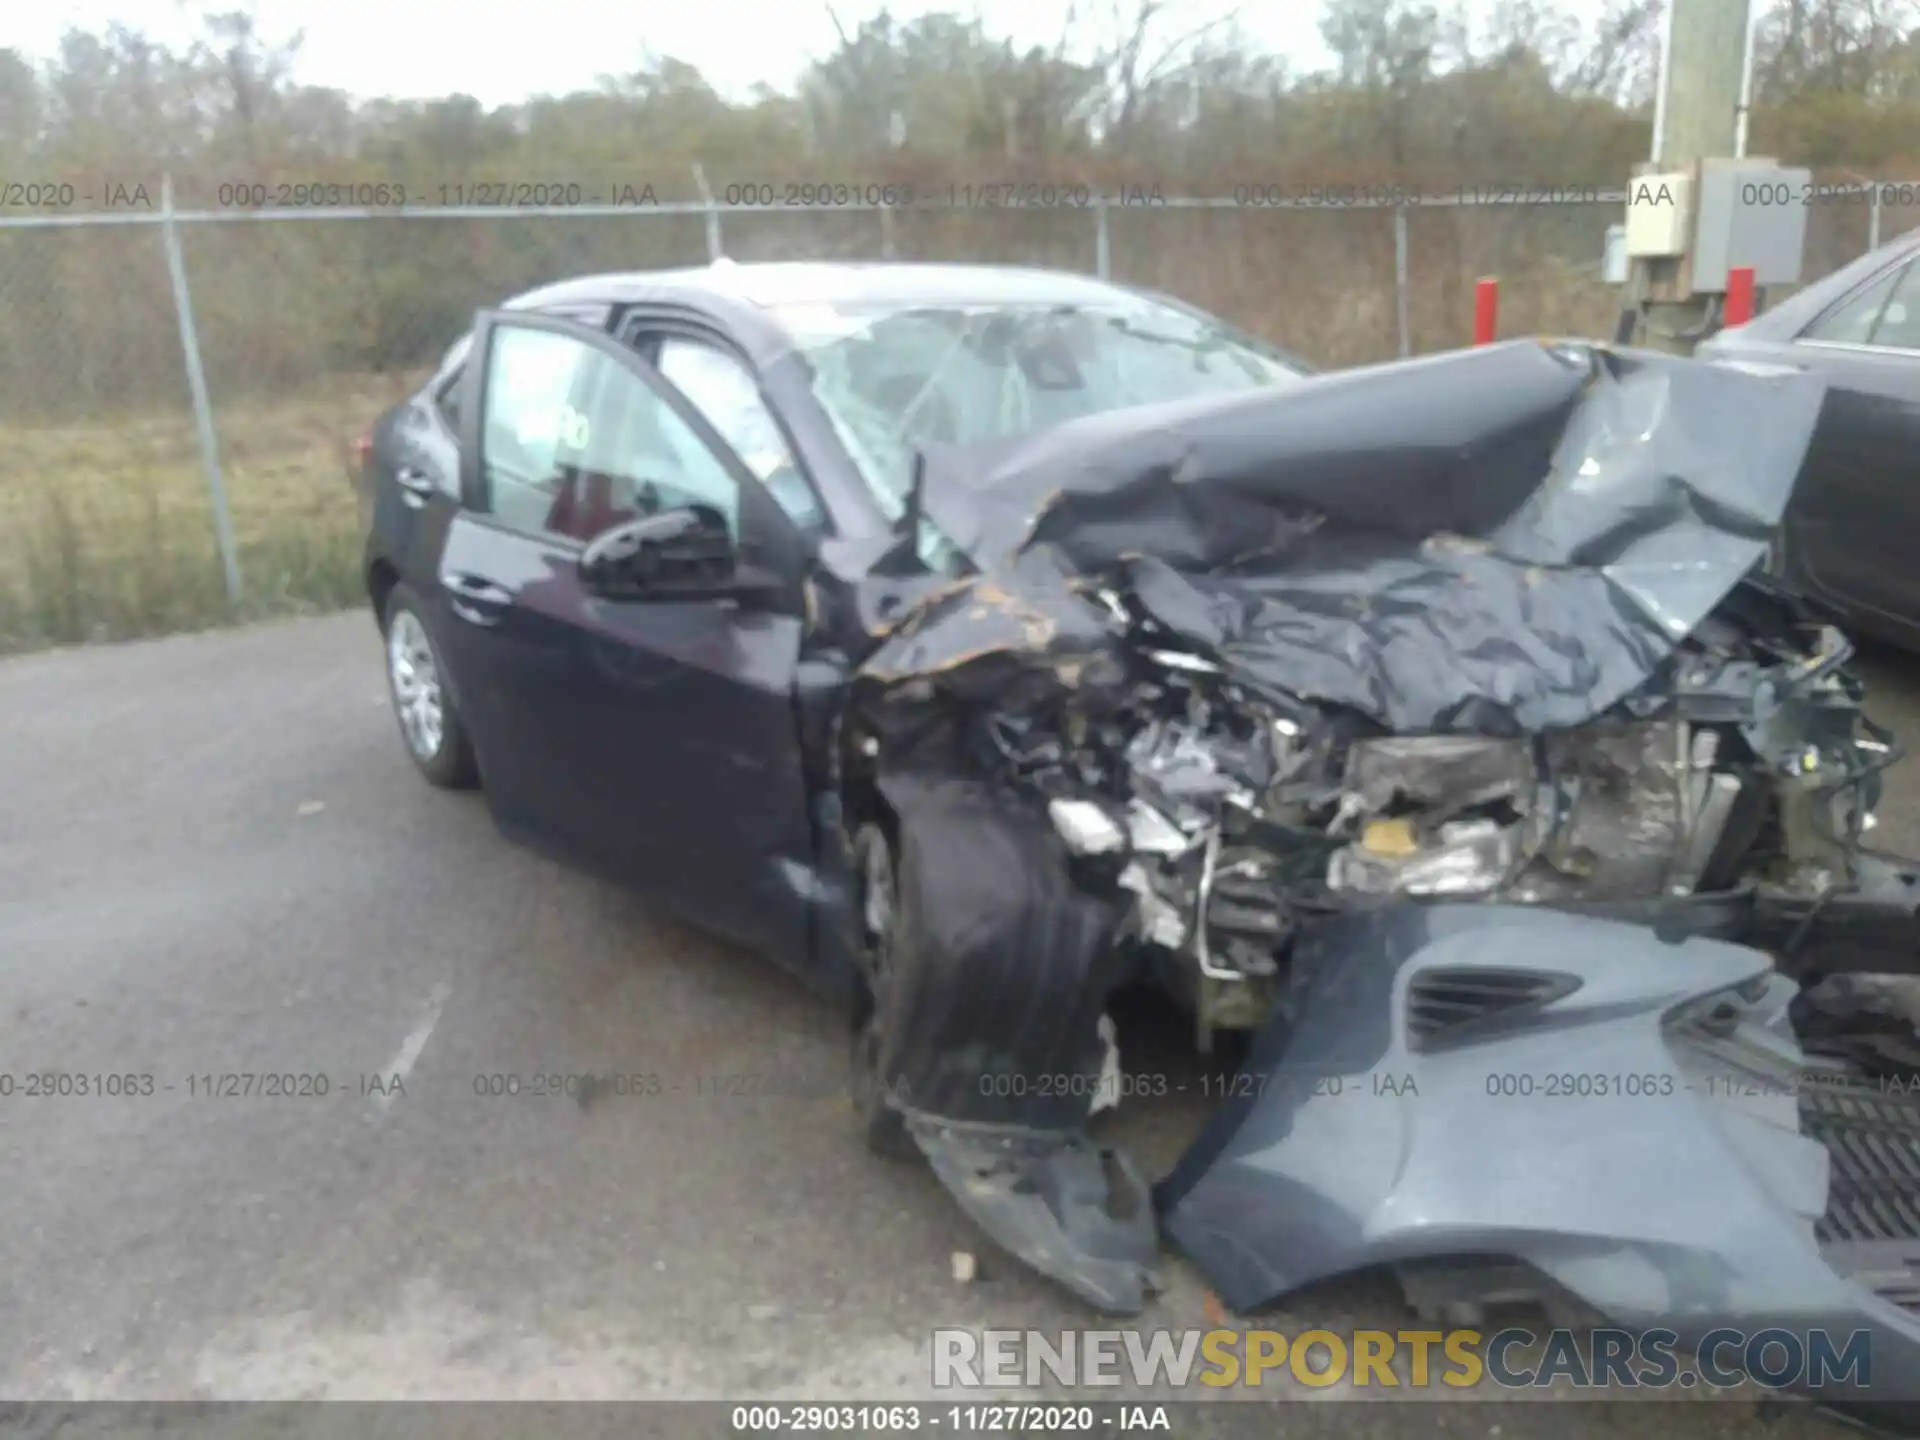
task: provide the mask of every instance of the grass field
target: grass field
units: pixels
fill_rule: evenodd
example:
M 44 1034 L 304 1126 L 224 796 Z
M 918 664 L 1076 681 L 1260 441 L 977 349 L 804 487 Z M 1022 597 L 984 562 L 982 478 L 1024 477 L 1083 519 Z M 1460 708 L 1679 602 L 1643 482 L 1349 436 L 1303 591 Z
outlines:
M 71 643 L 161 634 L 268 615 L 333 610 L 361 600 L 360 523 L 348 466 L 352 439 L 399 391 L 405 380 L 356 378 L 325 382 L 296 400 L 227 407 L 218 414 L 220 452 L 242 579 L 241 602 L 229 604 L 217 548 L 209 492 L 192 418 L 184 405 L 175 413 L 90 425 L 44 426 L 0 425 L 0 653 Z

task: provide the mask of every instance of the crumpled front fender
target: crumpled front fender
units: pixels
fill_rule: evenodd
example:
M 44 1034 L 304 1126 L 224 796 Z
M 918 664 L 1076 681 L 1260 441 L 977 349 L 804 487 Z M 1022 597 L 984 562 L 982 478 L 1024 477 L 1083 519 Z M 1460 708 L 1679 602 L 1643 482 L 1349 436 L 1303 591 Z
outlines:
M 1686 1347 L 1718 1328 L 1826 1330 L 1839 1346 L 1857 1329 L 1871 1333 L 1870 1373 L 1820 1392 L 1823 1399 L 1873 1402 L 1920 1399 L 1920 1322 L 1869 1287 L 1857 1234 L 1828 1215 L 1829 1192 L 1843 1193 L 1856 1158 L 1845 1136 L 1802 1134 L 1800 1053 L 1785 1018 L 1795 989 L 1760 951 L 1704 938 L 1667 942 L 1645 927 L 1539 909 L 1467 905 L 1400 908 L 1334 918 L 1301 943 L 1287 1004 L 1256 1042 L 1237 1090 L 1156 1193 L 1164 1228 L 1235 1310 L 1252 1310 L 1317 1279 L 1362 1268 L 1474 1255 L 1520 1262 L 1623 1327 L 1672 1329 Z M 1919 1223 L 1873 1253 L 1899 1270 L 1920 1254 Z M 1920 1130 L 1874 1140 L 1905 1145 L 1920 1178 Z

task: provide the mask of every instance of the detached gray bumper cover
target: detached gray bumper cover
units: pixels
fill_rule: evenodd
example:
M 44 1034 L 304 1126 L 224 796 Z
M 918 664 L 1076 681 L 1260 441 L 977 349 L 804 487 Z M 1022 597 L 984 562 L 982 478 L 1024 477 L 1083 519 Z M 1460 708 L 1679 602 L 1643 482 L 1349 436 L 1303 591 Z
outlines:
M 1716 1328 L 1827 1330 L 1840 1345 L 1857 1329 L 1871 1333 L 1870 1383 L 1858 1392 L 1820 1394 L 1847 1403 L 1920 1400 L 1920 1318 L 1878 1294 L 1919 1255 L 1920 1144 L 1861 1117 L 1849 1137 L 1846 1100 L 1823 1101 L 1830 1148 L 1800 1131 L 1786 1004 L 1794 992 L 1761 952 L 1703 938 L 1668 944 L 1645 928 L 1560 913 L 1492 906 L 1407 907 L 1329 921 L 1299 952 L 1290 1004 L 1257 1041 L 1242 1088 L 1159 1188 L 1163 1225 L 1234 1309 L 1253 1310 L 1321 1277 L 1379 1264 L 1468 1255 L 1518 1259 L 1626 1328 L 1673 1330 L 1689 1346 Z

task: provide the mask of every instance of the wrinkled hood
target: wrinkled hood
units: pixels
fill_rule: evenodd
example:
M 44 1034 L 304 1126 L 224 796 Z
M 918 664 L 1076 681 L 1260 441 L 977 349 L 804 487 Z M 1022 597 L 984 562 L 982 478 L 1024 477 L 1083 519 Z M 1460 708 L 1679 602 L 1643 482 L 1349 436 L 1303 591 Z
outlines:
M 1350 707 L 1397 731 L 1529 732 L 1584 723 L 1638 689 L 1764 556 L 1793 490 L 1823 401 L 1823 382 L 1797 371 L 1719 365 L 1582 343 L 1515 342 L 1316 377 L 1283 390 L 1099 414 L 994 451 L 930 451 L 924 488 L 925 512 L 982 570 L 924 600 L 867 662 L 868 677 L 891 680 L 953 668 L 990 654 L 1085 649 L 1112 630 L 1097 591 L 1126 591 L 1170 636 L 1210 653 L 1240 679 L 1313 702 Z

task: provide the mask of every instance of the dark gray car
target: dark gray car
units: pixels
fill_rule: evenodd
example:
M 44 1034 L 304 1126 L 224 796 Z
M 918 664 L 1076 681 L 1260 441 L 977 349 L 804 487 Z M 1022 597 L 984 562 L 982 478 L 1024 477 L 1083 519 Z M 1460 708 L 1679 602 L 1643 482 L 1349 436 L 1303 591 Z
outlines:
M 1813 988 L 1916 967 L 1920 870 L 1864 846 L 1892 739 L 1867 719 L 1844 636 L 1755 573 L 1786 510 L 1825 401 L 1816 376 L 1526 341 L 1310 377 L 1202 317 L 1077 277 L 956 267 L 756 267 L 568 281 L 482 315 L 439 376 L 377 426 L 369 466 L 368 592 L 384 631 L 402 737 L 428 780 L 480 782 L 502 828 L 663 900 L 790 965 L 848 1003 L 856 1111 L 874 1147 L 923 1158 L 994 1241 L 1108 1312 L 1140 1311 L 1170 1235 L 1235 1308 L 1258 1308 L 1324 1276 L 1379 1264 L 1443 1305 L 1567 1294 L 1627 1328 L 1764 1380 L 1860 1404 L 1920 1397 L 1920 1121 L 1881 1081 L 1870 1027 L 1820 1030 Z M 1104 1104 L 1165 1091 L 1125 1065 L 1108 1002 L 1136 987 L 1185 1012 L 1199 1048 L 1248 1056 L 1220 1081 L 1218 1117 L 1156 1189 L 1090 1125 Z M 1757 1366 L 1778 1334 L 1801 1346 L 1794 1366 Z M 1845 1039 L 1858 1067 L 1805 1053 Z M 1836 1373 L 1800 1364 L 1831 1340 Z
M 1723 332 L 1699 348 L 1701 357 L 1786 363 L 1817 373 L 1828 383 L 1826 403 L 1784 529 L 1778 563 L 1792 584 L 1844 612 L 1852 628 L 1908 645 L 1920 644 L 1920 567 L 1914 564 L 1913 539 L 1920 472 L 1920 230 L 1903 236 L 1795 295 L 1749 324 Z

